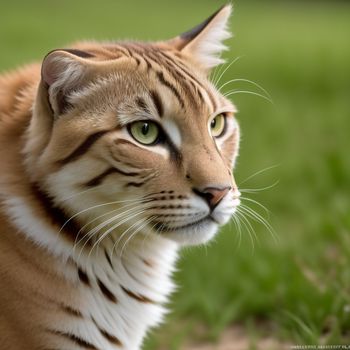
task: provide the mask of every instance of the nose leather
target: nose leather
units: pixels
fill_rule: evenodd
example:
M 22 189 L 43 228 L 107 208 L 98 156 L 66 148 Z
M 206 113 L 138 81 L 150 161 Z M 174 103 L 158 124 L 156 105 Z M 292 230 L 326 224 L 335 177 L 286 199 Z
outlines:
M 216 187 L 208 187 L 201 190 L 195 189 L 194 190 L 195 193 L 204 199 L 205 199 L 209 206 L 212 211 L 231 189 L 230 185 L 225 187 L 220 187 L 222 188 Z

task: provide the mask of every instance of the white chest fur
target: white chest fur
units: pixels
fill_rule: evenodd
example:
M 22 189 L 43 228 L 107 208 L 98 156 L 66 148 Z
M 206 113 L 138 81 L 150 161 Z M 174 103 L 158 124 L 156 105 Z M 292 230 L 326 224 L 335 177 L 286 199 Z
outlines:
M 75 349 L 71 341 L 73 338 L 77 349 L 81 349 L 78 343 L 91 345 L 91 349 L 105 350 L 116 349 L 138 350 L 147 331 L 161 322 L 166 312 L 164 306 L 170 293 L 175 289 L 171 278 L 177 255 L 178 245 L 172 241 L 153 235 L 138 234 L 123 247 L 122 252 L 118 249 L 112 253 L 114 246 L 114 240 L 105 240 L 101 242 L 98 248 L 93 250 L 94 254 L 82 253 L 78 250 L 72 250 L 72 246 L 67 245 L 52 228 L 33 214 L 22 199 L 14 197 L 7 201 L 7 209 L 15 225 L 31 239 L 40 245 L 46 247 L 54 255 L 59 256 L 62 263 L 60 269 L 72 283 L 72 289 L 77 289 L 79 296 L 79 305 L 74 305 L 79 313 L 79 317 L 53 317 L 53 327 L 60 335 L 71 336 L 61 340 L 71 349 Z M 67 269 L 66 260 L 73 259 L 76 269 Z M 61 346 L 60 339 L 55 346 Z
M 174 286 L 170 278 L 175 264 L 177 247 L 175 243 L 155 237 L 144 240 L 143 235 L 128 244 L 122 254 L 115 253 L 111 254 L 112 246 L 101 246 L 94 256 L 91 255 L 88 259 L 82 258 L 76 263 L 80 266 L 79 275 L 81 285 L 84 307 L 84 319 L 88 321 L 80 325 L 79 335 L 96 346 L 96 348 L 105 350 L 120 348 L 131 350 L 139 348 L 143 338 L 148 329 L 160 323 L 165 313 L 164 304 L 167 300 L 167 296 L 173 291 Z

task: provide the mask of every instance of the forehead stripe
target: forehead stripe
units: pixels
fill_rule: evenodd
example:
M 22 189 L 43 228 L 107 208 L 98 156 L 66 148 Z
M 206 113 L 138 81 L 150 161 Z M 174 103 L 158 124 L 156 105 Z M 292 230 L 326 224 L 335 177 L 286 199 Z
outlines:
M 135 101 L 139 108 L 142 110 L 146 113 L 150 113 L 149 108 L 145 100 L 141 97 L 137 97 Z
M 181 82 L 181 87 L 183 91 L 187 94 L 187 96 L 190 100 L 190 107 L 198 107 L 198 101 L 195 96 L 197 93 L 197 89 L 193 82 L 187 77 L 183 71 L 175 66 L 175 67 L 168 62 L 162 57 L 158 55 L 154 55 L 155 51 L 147 53 L 149 59 L 157 65 L 161 67 L 162 69 L 166 69 L 169 75 L 171 75 L 174 80 Z
M 150 92 L 150 96 L 156 109 L 159 116 L 162 117 L 164 112 L 163 103 L 162 103 L 160 95 L 154 90 L 151 90 Z
M 179 71 L 173 68 L 163 60 L 163 62 L 161 57 L 153 55 L 151 51 L 148 54 L 149 59 L 153 62 L 158 65 L 162 68 L 166 68 L 169 75 L 170 75 L 176 80 L 181 82 L 181 87 L 185 92 L 186 90 L 187 94 L 191 101 L 191 106 L 195 106 L 197 105 L 197 101 L 194 96 L 189 85 L 192 82 L 188 80 L 186 76 L 182 75 Z M 196 91 L 195 88 L 194 91 Z
M 204 99 L 202 93 L 201 93 L 199 88 L 202 88 L 207 94 L 212 104 L 213 110 L 216 110 L 217 106 L 215 100 L 215 99 L 210 90 L 206 89 L 204 85 L 192 74 L 188 71 L 186 67 L 179 61 L 174 60 L 172 57 L 165 53 L 161 51 L 158 52 L 164 57 L 164 58 L 168 63 L 172 65 L 179 70 L 184 74 L 188 76 L 191 80 L 185 79 L 189 81 L 193 80 L 192 81 L 194 85 L 195 82 L 199 87 L 196 91 L 201 99 L 204 101 Z
M 184 66 L 180 60 L 181 59 L 176 60 L 164 52 L 160 51 L 158 53 L 169 63 L 176 67 L 178 69 L 182 71 L 187 75 L 195 82 L 200 86 L 203 88 L 205 88 L 204 87 L 200 81 L 192 74 L 188 71 L 186 67 Z
M 175 95 L 179 102 L 179 103 L 183 109 L 185 109 L 185 105 L 184 101 L 176 87 L 164 78 L 164 76 L 163 72 L 157 71 L 156 74 L 157 77 L 160 83 L 161 83 L 169 89 Z

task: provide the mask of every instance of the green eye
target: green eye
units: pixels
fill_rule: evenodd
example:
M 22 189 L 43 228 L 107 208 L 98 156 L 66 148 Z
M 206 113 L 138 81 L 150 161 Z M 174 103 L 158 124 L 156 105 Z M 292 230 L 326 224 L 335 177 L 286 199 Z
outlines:
M 222 135 L 224 131 L 226 122 L 225 117 L 223 114 L 219 114 L 221 115 L 218 115 L 211 121 L 210 126 L 211 133 L 213 137 L 218 137 Z
M 160 132 L 159 128 L 156 123 L 148 121 L 140 121 L 130 124 L 128 128 L 129 132 L 135 140 L 142 144 L 147 145 L 151 145 L 156 143 L 159 137 Z

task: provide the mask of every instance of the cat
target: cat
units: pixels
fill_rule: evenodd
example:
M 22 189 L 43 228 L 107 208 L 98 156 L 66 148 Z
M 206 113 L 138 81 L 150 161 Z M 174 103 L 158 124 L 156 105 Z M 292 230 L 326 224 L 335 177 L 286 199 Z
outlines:
M 222 225 L 228 222 L 239 204 L 239 193 L 232 172 L 239 148 L 239 128 L 235 115 L 235 106 L 218 91 L 208 78 L 212 69 L 222 63 L 223 41 L 229 37 L 228 24 L 232 5 L 226 5 L 197 27 L 171 40 L 160 42 L 80 42 L 65 49 L 59 49 L 49 52 L 41 64 L 34 64 L 0 76 L 0 157 L 1 161 L 0 198 L 0 335 L 1 349 L 11 350 L 140 349 L 146 332 L 161 322 L 166 312 L 164 305 L 174 288 L 171 276 L 180 246 L 203 244 L 210 240 Z

